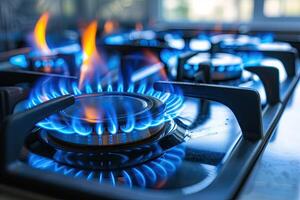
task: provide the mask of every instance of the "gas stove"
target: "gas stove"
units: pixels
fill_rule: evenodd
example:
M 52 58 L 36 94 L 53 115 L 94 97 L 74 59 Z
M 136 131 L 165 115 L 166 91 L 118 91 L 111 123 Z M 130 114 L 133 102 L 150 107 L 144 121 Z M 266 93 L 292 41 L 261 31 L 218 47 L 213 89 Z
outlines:
M 171 34 L 166 32 L 144 31 L 134 31 L 124 35 L 115 35 L 104 38 L 105 50 L 117 52 L 120 60 L 117 69 L 106 68 L 108 60 L 102 58 L 102 54 L 96 47 L 96 35 L 97 25 L 93 21 L 83 34 L 82 47 L 70 53 L 77 62 L 68 62 L 68 71 L 73 70 L 72 74 L 57 70 L 56 62 L 61 59 L 61 55 L 55 52 L 33 53 L 32 49 L 3 56 L 0 68 L 9 64 L 12 68 L 0 71 L 0 77 L 10 77 L 2 80 L 0 89 L 2 130 L 1 139 L 1 184 L 9 187 L 22 189 L 26 192 L 58 198 L 66 198 L 151 199 L 155 198 L 178 199 L 197 199 L 201 198 L 228 199 L 237 197 L 244 182 L 258 158 L 272 136 L 299 79 L 297 50 L 287 43 L 274 42 L 269 34 L 263 36 L 251 36 L 235 34 L 205 34 L 197 33 L 197 38 L 189 37 L 187 41 L 182 33 Z M 265 58 L 273 58 L 272 62 L 267 62 Z

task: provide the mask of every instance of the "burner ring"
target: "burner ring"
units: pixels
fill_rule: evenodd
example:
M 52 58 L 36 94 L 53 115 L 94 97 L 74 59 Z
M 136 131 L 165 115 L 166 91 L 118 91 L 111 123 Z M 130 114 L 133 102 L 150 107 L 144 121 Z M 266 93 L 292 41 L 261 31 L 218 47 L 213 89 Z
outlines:
M 146 123 L 150 116 L 150 120 L 162 118 L 165 108 L 164 103 L 158 99 L 151 96 L 147 96 L 138 94 L 122 92 L 103 92 L 98 94 L 88 94 L 77 96 L 74 104 L 66 109 L 62 111 L 58 115 L 60 119 L 68 124 L 72 124 L 74 120 L 91 127 L 91 133 L 87 135 L 71 134 L 63 134 L 58 131 L 46 131 L 44 138 L 45 141 L 55 141 L 58 147 L 63 149 L 66 146 L 70 146 L 81 149 L 82 148 L 103 148 L 113 146 L 126 145 L 142 141 L 146 139 L 159 136 L 159 133 L 162 133 L 165 126 L 164 123 L 159 123 L 153 126 L 144 126 L 147 128 L 140 128 L 132 127 L 129 132 L 124 131 L 124 126 L 128 126 L 128 120 L 134 118 L 134 123 L 137 127 L 137 124 Z M 109 129 L 112 123 L 108 115 L 97 115 L 98 113 L 102 113 L 110 107 L 114 109 L 115 114 L 116 126 L 114 123 L 114 134 Z M 97 128 L 99 124 L 101 124 L 102 130 L 100 135 Z M 129 115 L 127 109 L 131 108 Z M 88 110 L 88 113 L 83 111 L 84 109 Z
M 158 137 L 151 138 L 132 144 L 117 146 L 104 146 L 100 147 L 92 146 L 82 146 L 82 148 L 77 147 L 75 148 L 66 143 L 65 144 L 61 143 L 48 135 L 46 130 L 40 130 L 38 134 L 33 133 L 27 138 L 26 145 L 30 152 L 48 157 L 59 163 L 81 169 L 98 170 L 102 170 L 123 169 L 129 167 L 135 166 L 154 159 L 164 154 L 169 149 L 182 143 L 185 137 L 185 131 L 176 125 L 174 121 L 166 122 L 164 129 Z

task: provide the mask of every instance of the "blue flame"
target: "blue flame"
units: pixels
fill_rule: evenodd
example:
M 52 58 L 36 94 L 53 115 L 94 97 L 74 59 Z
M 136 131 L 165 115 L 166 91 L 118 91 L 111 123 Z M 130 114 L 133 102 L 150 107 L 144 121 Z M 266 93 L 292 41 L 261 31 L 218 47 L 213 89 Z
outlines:
M 127 120 L 126 118 L 127 122 L 126 125 L 124 125 L 120 127 L 123 132 L 128 133 L 133 131 L 135 127 L 135 121 L 133 117 L 131 117 L 133 114 L 134 113 L 130 105 L 131 104 L 129 104 L 125 102 L 124 105 L 127 109 L 126 108 L 127 114 Z
M 242 59 L 245 66 L 249 66 L 256 65 L 260 64 L 262 62 L 264 58 L 264 56 L 261 52 L 257 51 L 252 51 L 254 52 L 238 52 L 237 55 Z
M 46 67 L 49 68 L 50 66 L 53 71 L 50 72 L 55 72 L 62 73 L 66 75 L 68 75 L 67 71 L 68 72 L 70 67 L 74 67 L 74 62 L 77 68 L 78 67 L 80 66 L 82 62 L 82 53 L 79 45 L 75 43 L 74 44 L 62 46 L 63 47 L 52 48 L 51 51 L 52 53 L 48 55 L 44 55 L 37 51 L 31 51 L 28 53 L 24 54 L 20 54 L 13 56 L 9 59 L 9 62 L 16 67 L 25 68 L 31 67 L 37 70 L 41 70 L 42 68 Z
M 26 58 L 25 55 L 24 55 L 20 54 L 22 55 L 17 55 L 10 58 L 9 61 L 10 63 L 16 66 L 18 66 L 22 68 L 24 68 L 28 67 L 28 63 Z
M 15 67 L 39 71 L 62 74 L 67 75 L 77 76 L 80 70 L 80 66 L 82 65 L 83 57 L 83 53 L 80 48 L 78 44 L 66 46 L 51 49 L 51 54 L 47 55 L 43 55 L 36 51 L 33 51 L 25 54 L 21 54 L 13 56 L 8 61 Z M 104 51 L 101 51 L 101 54 L 106 63 L 107 69 L 116 69 L 120 64 L 120 59 L 118 54 L 110 55 L 106 55 Z M 101 49 L 97 50 L 100 51 Z
M 109 35 L 111 36 L 107 36 L 104 40 L 106 44 L 116 45 L 120 45 L 123 44 L 125 39 L 124 38 L 122 35 Z
M 112 105 L 105 105 L 104 115 L 107 120 L 106 126 L 110 134 L 134 132 L 137 130 L 144 130 L 153 126 L 157 126 L 178 116 L 181 110 L 183 103 L 183 97 L 179 91 L 175 91 L 172 93 L 164 93 L 156 91 L 144 81 L 141 81 L 136 87 L 134 83 L 131 83 L 127 89 L 124 86 L 120 81 L 117 85 L 108 84 L 105 88 L 101 83 L 91 84 L 86 84 L 81 90 L 78 86 L 78 82 L 74 81 L 62 79 L 44 79 L 32 90 L 27 108 L 30 108 L 44 102 L 58 97 L 63 95 L 72 94 L 76 96 L 87 94 L 100 94 L 106 92 L 119 92 L 121 95 L 123 92 L 132 93 L 136 93 L 151 96 L 159 100 L 165 104 L 165 109 L 162 114 L 154 117 L 149 111 L 145 110 L 144 113 L 143 120 L 136 119 L 133 110 L 133 104 L 124 101 L 121 106 L 125 108 L 126 120 L 121 125 L 118 121 L 118 114 L 115 107 Z M 93 122 L 93 124 L 81 119 L 77 113 L 70 119 L 61 120 L 61 112 L 53 115 L 43 120 L 37 124 L 40 127 L 50 130 L 55 130 L 63 134 L 77 134 L 83 136 L 87 136 L 94 132 L 95 132 L 99 135 L 103 134 L 104 130 L 103 122 L 99 121 Z M 96 111 L 100 113 L 100 109 Z
M 85 179 L 88 181 L 94 181 L 100 183 L 100 184 L 104 182 L 111 184 L 112 186 L 123 185 L 130 187 L 134 186 L 155 188 L 162 187 L 169 177 L 173 175 L 181 164 L 185 154 L 184 145 L 180 145 L 168 150 L 160 157 L 156 159 L 132 168 L 128 168 L 119 170 L 109 171 L 103 171 L 87 170 L 75 168 L 68 166 L 60 164 L 51 159 L 34 154 L 29 154 L 28 162 L 30 166 L 38 169 L 47 170 L 67 176 L 77 178 Z
M 274 42 L 274 34 L 272 33 L 266 33 L 258 35 L 260 38 L 262 43 L 270 43 Z
M 173 77 L 175 77 L 177 73 L 177 68 L 178 58 L 181 53 L 183 53 L 183 51 L 175 50 L 163 49 L 160 54 L 160 58 L 166 65 L 167 66 L 170 73 Z

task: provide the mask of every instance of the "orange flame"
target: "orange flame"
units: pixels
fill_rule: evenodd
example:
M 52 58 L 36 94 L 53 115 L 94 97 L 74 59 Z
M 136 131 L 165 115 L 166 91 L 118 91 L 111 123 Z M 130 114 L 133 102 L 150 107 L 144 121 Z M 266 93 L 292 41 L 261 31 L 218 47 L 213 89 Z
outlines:
M 147 49 L 145 49 L 144 48 L 143 53 L 149 61 L 151 65 L 152 64 L 155 64 L 160 62 L 159 58 L 151 51 Z
M 87 122 L 91 122 L 92 123 L 96 121 L 97 121 L 100 116 L 99 113 L 99 109 L 96 108 L 92 106 L 85 105 L 84 109 L 85 119 Z
M 93 20 L 87 27 L 83 33 L 81 42 L 82 44 L 83 58 L 83 62 L 81 67 L 79 83 L 79 88 L 83 88 L 83 85 L 88 78 L 93 78 L 97 76 L 98 75 L 96 70 L 100 69 L 99 66 L 104 66 L 104 64 L 98 51 L 97 50 L 96 44 L 97 24 L 97 20 Z M 97 121 L 100 117 L 101 119 L 101 114 L 100 110 L 96 107 L 85 105 L 84 108 L 84 112 L 85 120 L 92 123 Z
M 82 37 L 82 41 L 83 58 L 83 62 L 81 68 L 79 84 L 80 89 L 81 88 L 84 80 L 87 76 L 91 76 L 93 74 L 93 70 L 91 66 L 92 64 L 93 66 L 93 61 L 98 55 L 96 47 L 96 37 L 97 27 L 97 23 L 94 19 L 88 26 L 84 32 Z
M 165 68 L 161 68 L 160 70 L 160 74 L 162 78 L 162 80 L 167 81 L 168 80 L 166 70 L 165 72 Z
M 135 30 L 138 31 L 142 31 L 143 29 L 143 24 L 139 22 L 140 23 L 136 23 L 135 26 Z
M 46 39 L 46 29 L 49 17 L 49 13 L 47 12 L 45 12 L 39 19 L 36 24 L 34 30 L 34 35 L 35 43 L 37 47 L 42 53 L 46 54 L 50 53 L 50 50 L 47 44 Z
M 146 50 L 143 50 L 144 55 L 148 58 L 151 65 L 158 64 L 156 63 L 161 63 L 160 59 L 155 55 L 156 54 L 149 50 L 144 49 Z M 161 68 L 159 73 L 160 73 L 162 80 L 168 80 L 166 70 L 165 72 L 165 68 Z
M 104 34 L 109 34 L 115 32 L 118 28 L 119 24 L 115 21 L 111 20 L 107 20 L 104 24 Z

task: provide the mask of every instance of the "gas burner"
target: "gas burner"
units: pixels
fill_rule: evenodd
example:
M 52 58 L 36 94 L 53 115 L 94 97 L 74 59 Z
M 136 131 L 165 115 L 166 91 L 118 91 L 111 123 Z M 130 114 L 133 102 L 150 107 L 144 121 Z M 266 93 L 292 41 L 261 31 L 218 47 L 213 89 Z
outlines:
M 19 67 L 23 69 L 28 69 L 33 71 L 46 72 L 56 73 L 68 75 L 68 70 L 66 61 L 62 58 L 58 58 L 57 54 L 51 53 L 52 54 L 44 55 L 31 55 L 33 54 L 25 55 L 18 55 L 14 56 L 9 59 L 10 63 L 17 67 Z
M 150 30 L 146 30 L 144 31 L 133 31 L 129 33 L 118 34 L 107 36 L 104 41 L 106 45 L 118 46 L 121 45 L 130 45 L 138 47 L 143 47 L 163 49 L 185 50 L 204 51 L 208 51 L 211 47 L 211 45 L 208 36 L 203 37 L 203 35 L 199 35 L 199 37 L 193 38 L 185 38 L 181 32 L 163 31 L 157 32 Z
M 258 45 L 256 50 L 263 51 L 290 51 L 294 48 L 288 43 L 284 42 L 273 42 L 271 43 L 263 43 Z
M 46 54 L 42 54 L 38 52 L 31 52 L 30 49 L 25 49 L 20 52 L 16 51 L 11 53 L 14 55 L 6 55 L 7 59 L 12 66 L 13 69 L 17 69 L 33 71 L 40 72 L 52 73 L 66 75 L 76 75 L 76 70 L 77 72 L 76 66 L 80 66 L 81 62 L 81 56 L 80 47 L 77 45 L 71 45 L 69 46 L 61 47 L 53 50 L 52 52 Z
M 116 86 L 112 85 L 108 85 L 106 90 L 99 84 L 94 87 L 88 84 L 81 90 L 77 87 L 76 82 L 67 82 L 63 80 L 56 81 L 50 79 L 42 81 L 40 87 L 36 87 L 33 91 L 29 103 L 29 108 L 46 101 L 55 98 L 59 96 L 73 93 L 75 96 L 75 101 L 73 105 L 49 117 L 38 123 L 42 129 L 39 133 L 39 140 L 50 148 L 51 152 L 55 152 L 51 158 L 55 161 L 65 165 L 82 168 L 96 170 L 100 170 L 117 169 L 121 167 L 130 167 L 156 158 L 162 155 L 167 150 L 183 141 L 185 136 L 185 131 L 174 123 L 173 118 L 176 117 L 182 107 L 183 99 L 179 91 L 174 90 L 172 93 L 165 93 L 156 91 L 145 84 L 140 84 L 135 88 L 131 83 L 126 91 L 121 83 Z M 34 148 L 30 148 L 31 152 L 35 152 Z
M 217 35 L 211 36 L 210 40 L 214 45 L 218 45 L 219 48 L 224 49 L 246 48 L 256 48 L 258 45 L 266 43 L 272 43 L 273 41 L 273 37 L 271 34 L 267 34 L 254 36 L 239 34 L 221 34 Z
M 258 45 L 261 41 L 259 37 L 251 36 L 247 35 L 231 34 L 219 34 L 221 35 L 216 35 L 211 37 L 211 42 L 214 44 L 219 44 L 221 48 L 227 48 L 244 47 L 252 47 Z
M 38 21 L 37 21 L 32 35 L 27 42 L 30 44 L 30 48 L 26 48 L 24 52 L 16 52 L 12 56 L 6 57 L 12 65 L 12 68 L 19 68 L 32 71 L 51 73 L 61 74 L 66 75 L 76 75 L 76 66 L 79 66 L 77 62 L 81 62 L 81 51 L 80 47 L 77 42 L 73 39 L 62 37 L 64 42 L 60 44 L 52 45 L 51 49 L 46 39 L 46 30 L 48 22 L 49 17 L 49 13 L 45 11 L 41 16 Z M 76 34 L 71 37 L 76 37 Z M 54 39 L 52 34 L 52 39 Z
M 215 49 L 212 50 L 218 51 L 222 51 L 234 53 L 232 52 L 237 51 L 246 51 L 244 50 L 250 51 L 257 52 L 255 53 L 266 51 L 291 51 L 293 47 L 288 43 L 284 42 L 280 42 L 274 41 L 273 36 L 272 34 L 267 34 L 254 36 L 237 34 L 223 34 L 219 35 L 216 35 L 211 37 L 211 41 Z
M 194 78 L 194 75 L 198 73 L 201 69 L 201 65 L 209 64 L 211 67 L 211 76 L 212 80 L 217 81 L 221 81 L 233 79 L 237 79 L 241 77 L 243 69 L 243 63 L 241 58 L 237 56 L 231 54 L 221 53 L 212 54 L 206 53 L 199 53 L 188 60 L 186 64 L 184 65 L 185 73 L 188 78 Z
M 162 45 L 163 38 L 162 38 L 155 32 L 151 30 L 135 31 L 137 30 L 127 33 L 119 34 L 115 34 L 107 36 L 106 36 L 104 40 L 105 44 L 110 45 L 136 45 L 140 46 L 139 45 L 147 47 L 159 46 Z
M 208 65 L 210 65 L 210 79 L 213 81 L 226 81 L 241 78 L 243 70 L 243 65 L 262 59 L 262 54 L 256 53 L 238 54 L 236 55 L 228 53 L 206 53 L 202 52 L 197 54 L 190 57 L 181 67 L 183 68 L 182 72 L 182 78 L 189 80 L 196 80 L 198 76 L 202 74 L 204 68 Z M 176 78 L 178 71 L 178 60 L 181 54 L 185 57 L 181 51 L 169 50 L 165 49 L 160 54 L 161 58 L 168 68 L 169 73 L 172 77 Z

